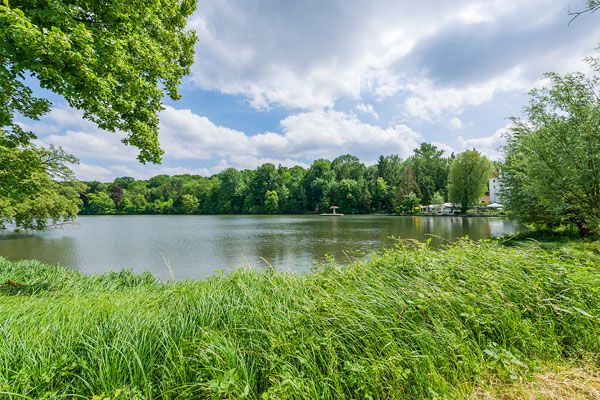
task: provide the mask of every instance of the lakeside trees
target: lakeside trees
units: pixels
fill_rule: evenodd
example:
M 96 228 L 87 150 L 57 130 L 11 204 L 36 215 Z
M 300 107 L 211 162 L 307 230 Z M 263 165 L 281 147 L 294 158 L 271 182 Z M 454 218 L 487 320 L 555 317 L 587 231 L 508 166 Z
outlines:
M 13 132 L 0 136 L 0 230 L 4 227 L 7 222 L 26 229 L 44 229 L 49 219 L 59 219 L 63 217 L 76 217 L 81 204 L 79 193 L 83 191 L 84 185 L 74 180 L 72 173 L 64 164 L 75 161 L 73 157 L 54 147 L 44 148 L 33 145 L 29 140 L 26 133 L 18 128 Z M 57 180 L 65 181 L 60 184 Z
M 551 86 L 531 91 L 531 103 L 525 110 L 526 120 L 515 119 L 513 128 L 509 133 L 505 153 L 506 162 L 503 180 L 504 184 L 503 197 L 507 207 L 520 221 L 540 227 L 575 226 L 584 237 L 600 230 L 600 76 L 589 76 L 579 73 L 565 75 L 547 74 L 551 82 Z M 596 70 L 600 70 L 597 60 L 591 61 Z
M 421 204 L 441 203 L 447 200 L 449 173 L 454 155 L 447 157 L 434 145 L 423 143 L 415 150 L 413 155 L 403 161 L 396 155 L 381 156 L 375 165 L 367 166 L 356 157 L 348 154 L 338 157 L 332 161 L 321 159 L 315 160 L 308 168 L 276 166 L 269 163 L 261 165 L 254 170 L 238 170 L 230 168 L 210 177 L 187 175 L 171 176 L 161 175 L 145 180 L 138 180 L 128 177 L 117 178 L 111 183 L 87 182 L 88 190 L 82 196 L 84 214 L 110 214 L 114 213 L 133 214 L 175 213 L 180 214 L 309 213 L 326 211 L 331 204 L 336 204 L 346 213 L 394 212 L 411 213 Z M 488 164 L 484 164 L 484 170 L 474 170 L 486 180 L 489 176 Z
M 487 190 L 488 181 L 491 175 L 493 167 L 491 162 L 474 148 L 473 150 L 468 150 L 458 155 L 451 165 L 448 184 L 449 190 L 449 199 L 461 208 L 462 213 L 466 212 L 470 206 L 478 204 L 481 197 Z
M 65 165 L 76 160 L 55 147 L 44 148 L 34 144 L 35 133 L 25 131 L 19 123 L 20 116 L 36 120 L 50 110 L 51 104 L 47 99 L 36 97 L 31 87 L 36 85 L 62 96 L 70 106 L 83 111 L 83 116 L 106 131 L 126 133 L 123 142 L 139 149 L 138 159 L 142 162 L 159 162 L 162 154 L 158 140 L 158 113 L 162 108 L 162 99 L 166 95 L 173 99 L 179 98 L 177 87 L 183 75 L 187 74 L 192 63 L 196 37 L 193 31 L 186 30 L 186 19 L 196 8 L 196 0 L 149 0 L 142 2 L 109 2 L 94 0 L 83 2 L 62 1 L 54 2 L 21 1 L 17 2 L 0 1 L 0 158 L 0 223 L 11 222 L 22 228 L 43 228 L 48 218 L 57 219 L 72 216 L 76 210 L 77 194 L 73 189 L 78 187 Z M 122 208 L 119 200 L 114 207 Z

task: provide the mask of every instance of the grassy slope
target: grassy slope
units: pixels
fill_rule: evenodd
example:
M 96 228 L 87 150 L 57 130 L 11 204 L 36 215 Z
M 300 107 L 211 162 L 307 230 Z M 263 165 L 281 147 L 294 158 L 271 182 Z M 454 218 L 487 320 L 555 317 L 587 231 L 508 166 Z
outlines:
M 585 362 L 600 366 L 600 243 L 567 244 L 542 250 L 535 244 L 504 246 L 491 242 L 475 243 L 464 241 L 437 252 L 421 246 L 417 251 L 401 246 L 369 261 L 341 268 L 330 266 L 308 276 L 243 271 L 202 281 L 161 284 L 148 275 L 135 276 L 127 272 L 88 277 L 69 270 L 31 262 L 13 263 L 0 259 L 0 283 L 9 279 L 29 285 L 17 288 L 4 285 L 0 290 L 0 398 L 70 398 L 68 394 L 110 399 L 157 398 L 399 398 L 468 397 L 484 377 L 505 382 L 533 374 L 539 366 Z

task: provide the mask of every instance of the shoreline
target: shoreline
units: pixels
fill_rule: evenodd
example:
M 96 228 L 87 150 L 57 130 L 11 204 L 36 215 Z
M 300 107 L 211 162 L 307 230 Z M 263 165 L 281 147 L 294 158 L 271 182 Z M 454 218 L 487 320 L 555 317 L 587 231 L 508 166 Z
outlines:
M 600 264 L 599 242 L 571 241 L 556 247 L 525 241 L 510 245 L 495 241 L 475 242 L 463 240 L 438 250 L 416 243 L 405 243 L 368 260 L 344 266 L 325 264 L 311 275 L 296 275 L 267 270 L 261 272 L 242 270 L 203 280 L 160 282 L 150 274 L 134 274 L 127 270 L 90 276 L 78 272 L 33 261 L 10 262 L 0 257 L 0 318 L 4 344 L 0 349 L 0 393 L 26 398 L 41 398 L 50 391 L 57 398 L 73 397 L 124 399 L 133 398 L 164 398 L 175 392 L 186 398 L 427 398 L 434 392 L 445 398 L 467 399 L 488 386 L 535 379 L 539 370 L 553 365 L 567 368 L 596 366 L 600 341 L 600 282 L 596 265 Z

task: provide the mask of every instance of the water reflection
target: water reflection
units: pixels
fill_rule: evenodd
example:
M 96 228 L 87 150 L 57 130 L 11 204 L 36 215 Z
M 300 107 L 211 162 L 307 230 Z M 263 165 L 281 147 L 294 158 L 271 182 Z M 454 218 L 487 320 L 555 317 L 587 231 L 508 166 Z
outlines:
M 166 261 L 173 266 L 176 278 L 201 278 L 213 274 L 215 270 L 246 266 L 257 267 L 271 265 L 280 269 L 307 272 L 314 263 L 324 261 L 329 254 L 342 263 L 360 254 L 393 244 L 394 238 L 429 240 L 435 245 L 465 236 L 480 239 L 514 232 L 516 228 L 512 220 L 495 218 L 350 216 L 338 217 L 304 216 L 85 216 L 72 225 L 64 225 L 30 237 L 13 237 L 0 240 L 0 255 L 12 259 L 37 259 L 54 264 L 68 265 L 87 273 L 99 273 L 129 267 L 138 272 L 149 270 L 164 280 L 169 276 Z

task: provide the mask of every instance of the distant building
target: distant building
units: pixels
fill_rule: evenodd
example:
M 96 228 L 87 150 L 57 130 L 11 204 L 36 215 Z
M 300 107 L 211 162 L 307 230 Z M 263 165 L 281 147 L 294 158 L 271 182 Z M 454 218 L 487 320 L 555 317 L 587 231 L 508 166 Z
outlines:
M 492 203 L 500 203 L 499 199 L 502 188 L 501 182 L 501 178 L 496 176 L 489 179 L 489 202 Z

